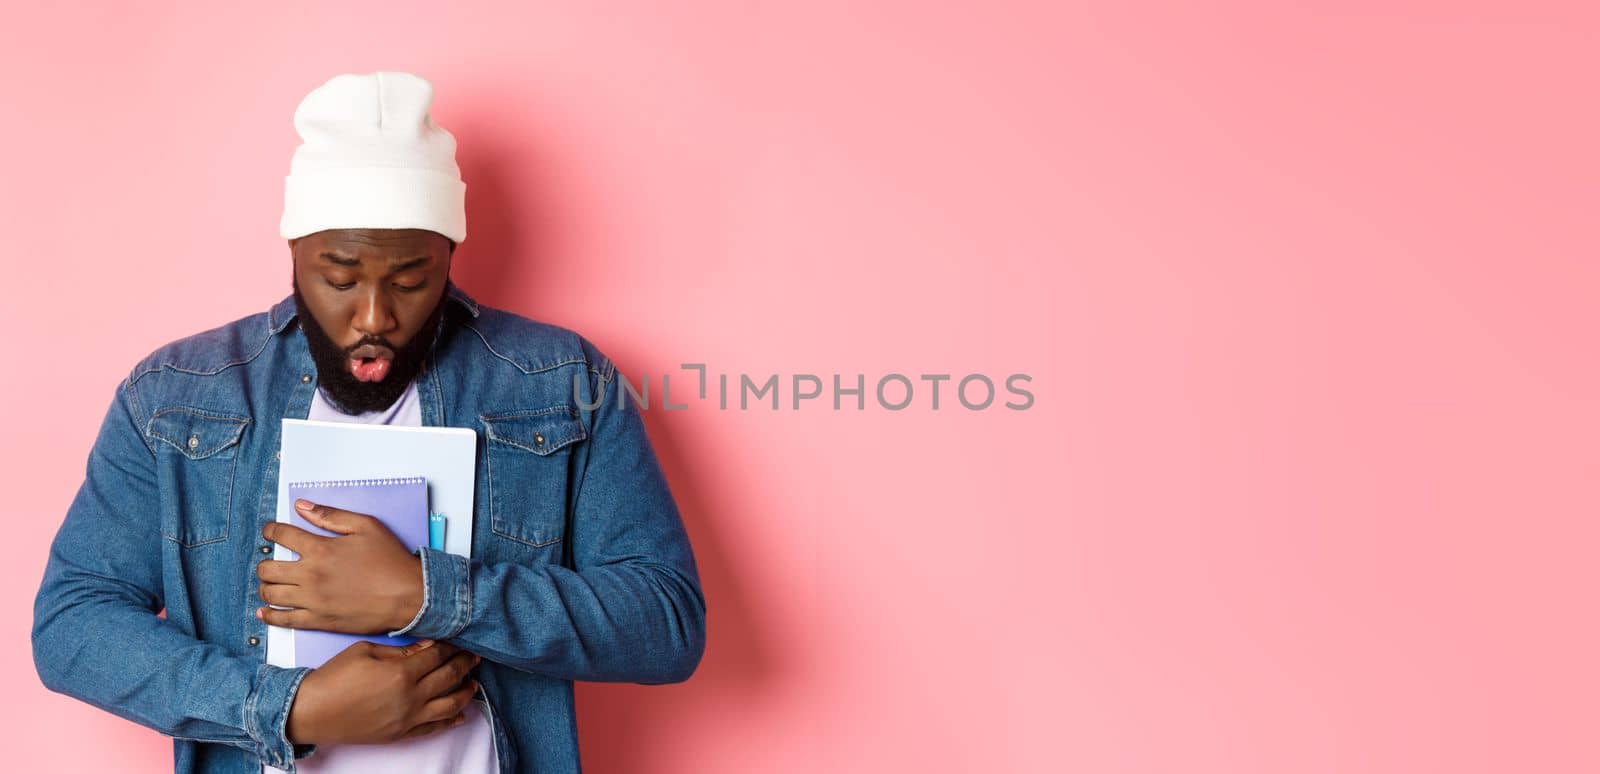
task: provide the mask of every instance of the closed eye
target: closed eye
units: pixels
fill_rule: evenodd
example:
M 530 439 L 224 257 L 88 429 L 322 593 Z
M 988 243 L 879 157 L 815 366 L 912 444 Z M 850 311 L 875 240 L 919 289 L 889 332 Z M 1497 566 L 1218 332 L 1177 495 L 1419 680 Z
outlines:
M 410 285 L 394 284 L 395 289 L 407 293 L 416 292 L 422 290 L 427 286 L 426 282 L 415 285 Z M 358 283 L 350 282 L 341 284 L 327 281 L 328 285 L 338 291 L 346 291 L 351 289 Z

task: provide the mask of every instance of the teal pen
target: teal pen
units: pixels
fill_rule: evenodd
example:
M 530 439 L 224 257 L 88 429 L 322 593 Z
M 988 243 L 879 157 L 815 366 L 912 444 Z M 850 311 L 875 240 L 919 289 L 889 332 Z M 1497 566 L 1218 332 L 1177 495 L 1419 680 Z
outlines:
M 439 513 L 430 513 L 429 520 L 429 547 L 441 551 L 445 549 L 445 539 L 446 517 Z

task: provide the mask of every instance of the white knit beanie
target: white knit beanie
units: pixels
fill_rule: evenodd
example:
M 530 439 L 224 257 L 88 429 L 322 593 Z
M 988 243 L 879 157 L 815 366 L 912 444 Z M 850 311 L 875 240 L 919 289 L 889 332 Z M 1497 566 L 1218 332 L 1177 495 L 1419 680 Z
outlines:
M 460 244 L 466 237 L 464 201 L 465 189 L 454 156 L 457 143 L 451 134 L 433 123 L 428 113 L 433 95 L 433 85 L 419 76 L 401 72 L 338 75 L 304 97 L 294 115 L 294 126 L 304 142 L 295 150 L 285 188 L 285 204 L 280 226 L 281 237 L 290 239 L 333 228 L 414 228 L 434 231 Z

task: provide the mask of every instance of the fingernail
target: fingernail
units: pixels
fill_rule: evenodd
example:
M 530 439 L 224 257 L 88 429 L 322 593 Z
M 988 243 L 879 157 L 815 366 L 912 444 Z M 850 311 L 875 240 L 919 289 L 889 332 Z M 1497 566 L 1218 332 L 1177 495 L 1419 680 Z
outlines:
M 258 620 L 262 620 L 264 615 L 262 608 L 258 607 L 255 611 L 255 616 Z
M 416 643 L 417 649 L 420 650 L 426 649 L 433 646 L 435 643 L 435 641 L 431 640 L 423 640 Z
M 465 717 L 463 713 L 463 715 L 458 715 L 452 722 L 452 726 L 458 726 L 465 722 Z
M 314 506 L 310 501 L 303 499 L 297 499 L 294 504 L 295 508 L 302 510 L 309 510 Z

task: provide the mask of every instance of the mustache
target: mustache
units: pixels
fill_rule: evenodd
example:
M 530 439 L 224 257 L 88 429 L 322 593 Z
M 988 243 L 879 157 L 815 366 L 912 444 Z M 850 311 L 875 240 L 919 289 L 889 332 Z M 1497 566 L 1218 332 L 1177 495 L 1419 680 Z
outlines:
M 400 348 L 390 343 L 384 338 L 380 336 L 370 336 L 362 339 L 352 346 L 345 349 L 345 357 L 352 358 L 384 357 L 394 359 Z

